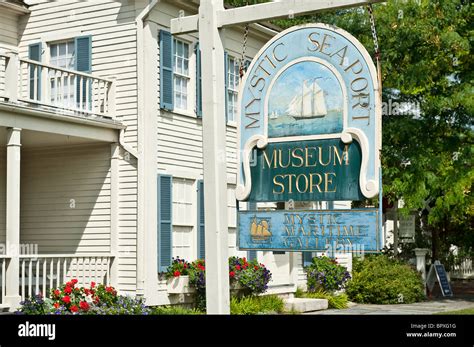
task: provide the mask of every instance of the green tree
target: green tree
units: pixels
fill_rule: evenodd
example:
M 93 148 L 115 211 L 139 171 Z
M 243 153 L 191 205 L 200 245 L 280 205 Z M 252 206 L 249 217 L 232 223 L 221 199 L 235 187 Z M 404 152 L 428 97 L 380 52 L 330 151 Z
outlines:
M 394 201 L 402 198 L 406 206 L 400 211 L 407 214 L 410 209 L 420 211 L 421 218 L 417 218 L 423 235 L 428 235 L 433 258 L 445 261 L 449 254 L 449 245 L 454 244 L 460 246 L 466 255 L 474 256 L 474 202 L 472 192 L 474 178 L 473 159 L 474 145 L 473 122 L 473 61 L 472 57 L 473 31 L 473 12 L 469 0 L 393 0 L 386 3 L 373 5 L 381 53 L 383 89 L 383 101 L 388 104 L 407 102 L 413 105 L 400 114 L 384 114 L 383 119 L 383 142 L 382 155 L 384 195 Z M 371 54 L 374 50 L 368 13 L 365 7 L 325 12 L 313 15 L 273 21 L 282 28 L 309 22 L 321 22 L 335 25 L 346 30 L 360 40 Z M 231 0 L 233 6 L 245 5 L 245 1 Z

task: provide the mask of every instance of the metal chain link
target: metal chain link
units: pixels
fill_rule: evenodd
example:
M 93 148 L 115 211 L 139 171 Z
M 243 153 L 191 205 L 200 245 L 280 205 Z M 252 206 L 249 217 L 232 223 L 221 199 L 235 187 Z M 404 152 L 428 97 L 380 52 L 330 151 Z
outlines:
M 380 102 L 382 102 L 382 82 L 381 59 L 381 55 L 376 28 L 375 21 L 375 17 L 373 11 L 372 4 L 368 4 L 367 7 L 369 14 L 370 19 L 372 36 L 374 45 L 376 63 L 378 83 L 379 93 Z
M 375 54 L 376 59 L 379 60 L 380 58 L 380 52 L 379 48 L 377 32 L 376 31 L 375 18 L 373 12 L 372 4 L 368 4 L 367 6 L 370 18 L 371 28 L 372 35 L 374 44 Z
M 246 24 L 244 34 L 243 40 L 242 55 L 241 55 L 239 71 L 240 77 L 241 79 L 243 76 L 245 71 L 244 70 L 245 55 L 246 51 L 248 37 L 249 31 L 249 24 Z

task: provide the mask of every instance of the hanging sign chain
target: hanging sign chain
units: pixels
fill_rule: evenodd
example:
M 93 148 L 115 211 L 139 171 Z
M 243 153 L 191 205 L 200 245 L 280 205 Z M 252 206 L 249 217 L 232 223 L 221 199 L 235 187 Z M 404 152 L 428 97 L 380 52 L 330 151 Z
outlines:
M 249 29 L 249 24 L 246 24 L 244 32 L 243 42 L 242 53 L 240 61 L 240 65 L 239 70 L 240 78 L 242 78 L 244 74 L 245 55 L 246 51 L 248 37 Z
M 375 56 L 377 68 L 377 72 L 380 91 L 379 90 L 380 97 L 381 99 L 382 95 L 382 86 L 381 65 L 381 55 L 379 46 L 378 39 L 375 22 L 375 18 L 373 12 L 372 4 L 368 4 L 367 7 L 369 13 L 371 26 L 371 30 L 374 44 Z

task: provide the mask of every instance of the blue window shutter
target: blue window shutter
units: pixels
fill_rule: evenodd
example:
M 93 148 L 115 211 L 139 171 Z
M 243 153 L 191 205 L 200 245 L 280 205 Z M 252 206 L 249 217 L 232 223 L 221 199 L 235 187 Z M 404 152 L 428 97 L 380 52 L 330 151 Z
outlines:
M 202 117 L 202 88 L 201 67 L 201 53 L 199 43 L 196 43 L 195 47 L 196 65 L 196 111 L 197 117 Z
M 88 36 L 75 37 L 75 52 L 76 56 L 75 63 L 75 70 L 87 73 L 91 73 L 92 71 L 91 63 L 92 45 L 92 39 L 90 35 Z
M 313 259 L 312 252 L 302 252 L 303 254 L 303 266 L 309 266 L 312 262 L 312 257 Z
M 204 215 L 204 184 L 203 180 L 198 180 L 197 184 L 198 208 L 197 219 L 198 217 L 198 237 L 197 241 L 198 249 L 198 259 L 205 259 L 205 227 L 204 220 L 205 222 Z
M 173 38 L 169 31 L 161 30 L 159 35 L 160 45 L 160 104 L 161 108 L 171 111 L 174 109 L 174 96 L 173 73 Z
M 29 98 L 33 100 L 41 100 L 41 69 L 39 66 L 36 70 L 36 75 L 35 77 L 34 67 L 30 64 L 29 81 Z M 35 61 L 41 62 L 41 58 L 42 48 L 41 42 L 29 45 L 28 58 Z M 36 94 L 35 96 L 34 85 L 35 78 L 37 81 L 37 87 Z
M 158 212 L 157 210 L 158 218 L 158 248 L 159 252 L 158 257 L 158 272 L 164 272 L 171 263 L 172 259 L 172 176 L 168 175 L 158 175 Z
M 228 119 L 228 86 L 229 82 L 228 77 L 228 68 L 229 60 L 228 53 L 226 52 L 224 52 L 224 59 L 225 79 L 225 112 L 226 122 Z
M 90 35 L 88 36 L 75 37 L 75 70 L 87 73 L 91 73 L 92 71 L 91 61 L 92 49 L 92 38 Z M 92 109 L 92 81 L 89 81 L 89 88 L 87 88 L 87 82 L 85 78 L 81 78 L 76 81 L 76 102 L 79 103 L 80 101 L 80 86 L 82 82 L 82 100 L 83 108 L 88 109 Z M 86 95 L 88 95 L 89 103 L 85 106 L 86 100 Z
M 249 261 L 252 260 L 257 259 L 257 251 L 253 250 L 247 252 L 247 257 Z M 256 202 L 248 202 L 248 205 L 247 210 L 252 211 L 253 211 L 257 210 L 257 206 Z

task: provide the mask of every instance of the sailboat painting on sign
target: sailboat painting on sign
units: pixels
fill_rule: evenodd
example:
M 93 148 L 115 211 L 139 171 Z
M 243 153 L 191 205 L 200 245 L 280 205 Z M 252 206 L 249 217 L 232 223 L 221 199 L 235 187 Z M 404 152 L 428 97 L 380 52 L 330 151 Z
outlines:
M 287 109 L 287 114 L 297 120 L 302 119 L 306 119 L 319 117 L 323 117 L 327 115 L 327 111 L 325 103 L 324 92 L 320 86 L 319 86 L 316 81 L 318 77 L 311 80 L 307 80 L 303 81 L 302 89 L 302 93 L 294 97 Z
M 300 136 L 314 134 L 329 134 L 341 132 L 343 128 L 343 97 L 341 85 L 335 74 L 327 66 L 311 60 L 292 64 L 277 77 L 271 88 L 268 100 L 268 137 Z
M 250 236 L 253 243 L 255 243 L 270 242 L 272 234 L 270 230 L 270 226 L 268 220 L 254 216 L 254 220 L 253 218 L 251 225 L 250 223 Z

